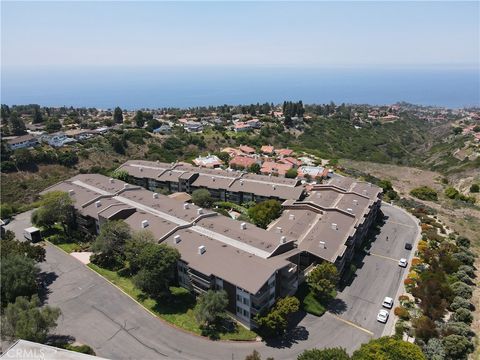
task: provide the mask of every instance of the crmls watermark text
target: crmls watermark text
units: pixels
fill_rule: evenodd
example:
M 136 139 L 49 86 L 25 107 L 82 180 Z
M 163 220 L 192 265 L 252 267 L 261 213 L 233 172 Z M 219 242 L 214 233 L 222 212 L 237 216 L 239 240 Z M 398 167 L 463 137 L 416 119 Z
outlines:
M 48 360 L 47 352 L 55 353 L 57 351 L 47 351 L 44 349 L 10 349 L 5 355 L 4 353 L 4 357 L 8 359 L 9 358 L 28 360 Z

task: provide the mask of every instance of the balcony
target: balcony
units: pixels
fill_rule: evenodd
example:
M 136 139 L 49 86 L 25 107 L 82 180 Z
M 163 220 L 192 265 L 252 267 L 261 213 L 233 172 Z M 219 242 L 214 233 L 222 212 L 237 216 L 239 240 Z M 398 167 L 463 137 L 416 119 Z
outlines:
M 187 273 L 190 278 L 192 282 L 197 282 L 201 284 L 210 288 L 211 284 L 211 280 L 209 279 L 204 278 L 194 273 L 189 269 L 187 272 Z

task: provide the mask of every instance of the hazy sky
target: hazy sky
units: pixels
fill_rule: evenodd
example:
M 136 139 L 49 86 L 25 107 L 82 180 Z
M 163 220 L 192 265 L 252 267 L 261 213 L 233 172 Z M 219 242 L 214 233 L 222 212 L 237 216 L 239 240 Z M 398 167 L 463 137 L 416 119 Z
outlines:
M 2 50 L 2 66 L 11 67 L 93 65 L 232 65 L 375 66 L 417 66 L 429 65 L 478 67 L 480 54 L 479 2 L 294 2 L 94 2 L 2 2 L 1 28 Z

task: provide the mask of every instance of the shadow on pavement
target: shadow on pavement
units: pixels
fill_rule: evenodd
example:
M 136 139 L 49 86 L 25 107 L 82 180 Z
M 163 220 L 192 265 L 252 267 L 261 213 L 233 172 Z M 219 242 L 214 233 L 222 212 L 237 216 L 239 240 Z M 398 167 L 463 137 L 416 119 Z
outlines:
M 287 332 L 285 335 L 280 338 L 266 339 L 265 344 L 270 347 L 281 348 L 289 348 L 296 344 L 300 341 L 304 341 L 308 339 L 309 333 L 307 329 L 303 326 L 296 326 L 296 327 Z
M 343 313 L 347 310 L 347 305 L 344 300 L 343 300 L 339 298 L 336 298 L 331 300 L 328 307 L 328 311 L 333 314 L 338 315 L 342 314 Z
M 42 304 L 44 304 L 48 297 L 51 292 L 51 290 L 47 288 L 58 278 L 57 274 L 53 272 L 41 272 L 39 275 L 40 286 L 39 293 L 39 297 Z

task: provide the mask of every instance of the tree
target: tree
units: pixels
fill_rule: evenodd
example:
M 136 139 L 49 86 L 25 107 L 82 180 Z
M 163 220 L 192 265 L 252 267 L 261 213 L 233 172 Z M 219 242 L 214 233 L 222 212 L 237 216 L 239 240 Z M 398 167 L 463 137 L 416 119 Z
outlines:
M 474 347 L 470 340 L 466 337 L 458 335 L 449 335 L 442 339 L 443 346 L 445 350 L 446 355 L 446 359 L 451 360 L 457 360 L 466 359 L 469 353 L 473 351 Z
M 52 191 L 42 195 L 41 202 L 42 206 L 32 214 L 32 223 L 41 227 L 50 227 L 57 223 L 61 224 L 65 233 L 69 233 L 75 226 L 75 218 L 73 202 L 68 193 L 61 191 Z
M 444 328 L 443 331 L 443 337 L 454 334 L 470 338 L 473 334 L 473 333 L 469 325 L 463 322 L 448 322 Z
M 478 193 L 480 190 L 480 185 L 475 183 L 476 184 L 472 184 L 470 187 L 470 192 L 473 193 Z
M 352 360 L 407 360 L 424 360 L 426 359 L 419 346 L 408 342 L 390 337 L 383 337 L 371 340 L 367 343 L 361 345 L 361 348 L 357 350 L 353 353 Z
M 103 224 L 100 230 L 100 233 L 97 237 L 92 245 L 92 248 L 99 256 L 93 258 L 94 262 L 102 266 L 113 268 L 121 264 L 124 258 L 124 253 L 125 243 L 132 238 L 131 237 L 130 227 L 123 221 L 119 220 L 109 221 Z
M 168 292 L 169 286 L 175 276 L 176 265 L 178 260 L 180 260 L 180 253 L 174 248 L 165 244 L 158 244 L 151 242 L 145 242 L 135 259 L 135 263 L 139 270 L 133 278 L 134 284 L 143 291 L 150 296 L 157 299 L 164 295 Z
M 112 175 L 113 178 L 126 182 L 129 182 L 130 178 L 130 177 L 129 173 L 125 170 L 115 170 Z
M 9 129 L 11 134 L 17 136 L 26 134 L 26 127 L 24 121 L 20 118 L 19 117 L 16 111 L 15 111 L 10 114 L 8 121 Z
M 130 271 L 132 275 L 136 274 L 140 270 L 141 264 L 137 261 L 140 259 L 139 256 L 145 246 L 149 243 L 156 243 L 155 239 L 152 233 L 148 229 L 144 229 L 139 231 L 134 232 L 131 239 L 127 240 L 125 244 L 125 260 L 127 261 Z
M 288 325 L 288 321 L 291 315 L 299 310 L 300 302 L 296 297 L 288 296 L 278 300 L 274 307 L 265 315 L 261 314 L 257 314 L 255 320 L 260 328 L 261 332 L 267 337 L 283 334 L 286 330 Z
M 39 105 L 35 105 L 34 108 L 34 110 L 32 122 L 34 124 L 42 123 L 43 122 L 43 118 L 41 110 Z
M 217 323 L 220 319 L 224 318 L 226 308 L 228 304 L 228 297 L 227 293 L 223 290 L 217 291 L 210 290 L 205 293 L 199 296 L 197 305 L 195 309 L 195 317 L 200 326 L 208 328 Z
M 2 238 L 0 242 L 0 252 L 2 259 L 9 257 L 13 255 L 19 255 L 26 256 L 36 262 L 41 262 L 45 260 L 45 254 L 46 252 L 44 248 L 40 246 L 31 244 L 30 242 L 20 241 L 16 240 L 13 231 L 7 230 L 6 234 Z
M 331 348 L 317 349 L 315 348 L 310 350 L 306 350 L 301 354 L 297 358 L 297 360 L 349 360 L 350 357 L 344 348 Z
M 459 195 L 459 191 L 456 189 L 452 187 L 447 187 L 444 192 L 447 197 L 451 199 L 454 199 L 458 197 Z
M 296 169 L 292 168 L 288 170 L 287 171 L 285 175 L 286 178 L 296 178 L 298 175 L 298 171 Z
M 19 149 L 14 151 L 14 153 L 15 163 L 18 168 L 24 168 L 29 166 L 33 164 L 34 160 L 32 153 L 29 149 L 22 148 L 24 149 Z
M 307 282 L 311 290 L 317 298 L 322 299 L 327 299 L 331 297 L 334 291 L 339 279 L 338 271 L 335 265 L 326 261 L 315 267 L 308 275 Z
M 461 131 L 463 131 L 461 127 L 454 127 L 453 126 L 452 131 L 454 134 L 454 135 L 458 135 L 459 134 L 463 132 Z
M 192 192 L 192 201 L 194 204 L 203 208 L 210 208 L 214 202 L 210 193 L 207 189 L 198 189 Z
M 4 258 L 2 256 L 1 267 L 1 303 L 3 308 L 6 304 L 14 302 L 17 297 L 21 296 L 25 296 L 29 297 L 37 292 L 38 288 L 37 282 L 37 278 L 39 271 L 33 260 L 23 255 L 14 254 Z
M 114 110 L 113 119 L 114 123 L 120 124 L 123 123 L 123 113 L 121 108 L 117 106 Z
M 79 160 L 78 157 L 75 152 L 71 151 L 63 151 L 65 152 L 60 152 L 58 155 L 58 160 L 59 164 L 60 164 L 67 167 L 72 167 L 76 164 L 77 164 Z
M 456 245 L 460 247 L 470 248 L 471 244 L 470 240 L 467 238 L 463 236 L 458 236 L 455 241 Z
M 146 120 L 143 112 L 139 110 L 140 111 L 137 111 L 135 116 L 135 120 L 137 127 L 142 128 L 144 125 Z
M 281 212 L 281 205 L 278 201 L 271 199 L 273 200 L 267 200 L 259 203 L 249 209 L 248 210 L 248 215 L 256 225 L 262 228 L 267 228 L 268 224 L 280 216 Z
M 49 133 L 51 133 L 59 131 L 62 129 L 62 125 L 57 117 L 50 117 L 45 123 L 45 130 Z
M 14 303 L 10 303 L 5 310 L 1 325 L 2 329 L 2 337 L 13 339 L 22 339 L 41 343 L 45 342 L 50 331 L 57 326 L 56 322 L 61 313 L 60 309 L 48 306 L 40 307 L 40 301 L 36 295 L 29 300 L 25 297 L 18 297 Z
M 431 338 L 436 337 L 438 334 L 435 324 L 431 319 L 426 316 L 421 316 L 413 321 L 413 326 L 415 330 L 415 337 L 421 339 L 426 342 Z
M 215 155 L 225 164 L 228 164 L 230 160 L 230 155 L 226 152 L 220 152 Z
M 258 163 L 256 163 L 252 164 L 249 168 L 248 171 L 252 173 L 259 174 L 260 172 L 261 167 L 260 166 Z

